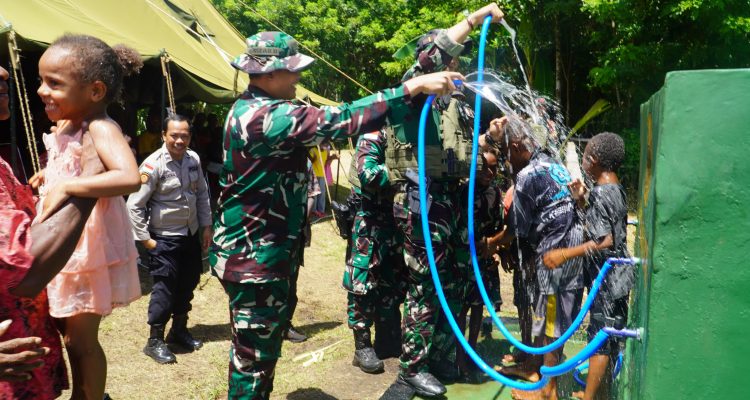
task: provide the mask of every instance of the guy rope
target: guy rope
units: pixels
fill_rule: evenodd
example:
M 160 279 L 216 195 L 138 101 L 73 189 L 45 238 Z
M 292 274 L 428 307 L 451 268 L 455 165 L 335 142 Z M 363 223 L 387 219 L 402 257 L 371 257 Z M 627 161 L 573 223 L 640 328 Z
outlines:
M 20 60 L 20 50 L 17 44 L 15 31 L 11 30 L 8 35 L 8 45 L 11 62 L 13 77 L 18 97 L 21 101 L 19 102 L 26 135 L 29 152 L 31 157 L 32 169 L 35 174 L 41 170 L 39 158 L 33 126 L 33 119 L 30 106 L 23 73 Z

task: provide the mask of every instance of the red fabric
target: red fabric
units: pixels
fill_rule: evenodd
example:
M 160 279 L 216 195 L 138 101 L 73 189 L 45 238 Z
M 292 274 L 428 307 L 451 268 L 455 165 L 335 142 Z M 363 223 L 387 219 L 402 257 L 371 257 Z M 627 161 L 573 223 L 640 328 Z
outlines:
M 30 188 L 19 183 L 14 177 L 8 164 L 0 159 L 0 321 L 11 319 L 12 323 L 0 341 L 32 336 L 41 337 L 43 346 L 50 347 L 50 352 L 44 359 L 45 365 L 32 371 L 32 380 L 24 382 L 0 382 L 0 399 L 55 399 L 68 385 L 66 369 L 62 355 L 62 348 L 59 335 L 49 314 L 46 290 L 34 299 L 16 297 L 9 293 L 8 289 L 13 287 L 25 276 L 34 259 L 29 252 L 31 245 L 29 227 L 34 215 L 34 202 Z
M 2 285 L 0 285 L 0 291 L 5 291 L 17 284 L 31 266 L 33 259 L 29 252 L 31 244 L 31 239 L 27 233 L 30 223 L 34 216 L 34 205 L 33 198 L 30 188 L 19 183 L 13 174 L 8 164 L 0 160 L 0 270 L 2 270 Z

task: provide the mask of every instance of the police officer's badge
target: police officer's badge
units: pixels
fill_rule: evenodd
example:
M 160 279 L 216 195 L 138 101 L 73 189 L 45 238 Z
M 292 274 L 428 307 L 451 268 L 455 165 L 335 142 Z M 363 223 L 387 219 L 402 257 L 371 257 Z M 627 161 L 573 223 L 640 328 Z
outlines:
M 145 184 L 149 182 L 150 176 L 154 169 L 154 167 L 148 163 L 144 163 L 141 169 L 140 179 L 142 184 Z

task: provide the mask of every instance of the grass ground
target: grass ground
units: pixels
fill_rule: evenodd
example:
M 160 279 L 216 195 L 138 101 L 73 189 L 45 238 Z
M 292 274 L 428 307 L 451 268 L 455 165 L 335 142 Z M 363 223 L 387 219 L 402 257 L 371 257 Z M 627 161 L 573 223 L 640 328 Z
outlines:
M 306 265 L 301 269 L 299 281 L 299 304 L 293 324 L 311 337 L 302 344 L 284 343 L 282 356 L 277 366 L 273 399 L 309 400 L 358 399 L 377 399 L 396 378 L 398 366 L 395 359 L 387 359 L 385 372 L 378 375 L 368 375 L 351 366 L 353 339 L 345 321 L 346 295 L 340 284 L 343 270 L 345 243 L 336 233 L 332 222 L 328 219 L 313 225 L 312 245 L 305 253 Z M 108 372 L 107 391 L 114 400 L 209 399 L 226 398 L 226 380 L 230 331 L 228 320 L 227 298 L 217 280 L 205 273 L 196 291 L 189 325 L 194 335 L 206 341 L 204 347 L 195 353 L 177 354 L 178 362 L 172 365 L 159 365 L 141 353 L 149 333 L 146 319 L 150 288 L 150 277 L 141 269 L 143 297 L 126 308 L 118 309 L 103 321 L 100 338 L 108 358 Z M 510 390 L 492 381 L 481 385 L 450 385 L 448 395 L 449 399 L 510 399 Z M 507 342 L 500 339 L 495 331 L 493 337 L 483 339 L 478 348 L 488 361 L 497 360 L 508 348 Z M 502 315 L 514 332 L 515 310 L 512 306 L 512 286 L 509 274 L 501 273 L 502 296 L 505 300 Z M 568 345 L 568 351 L 576 351 L 584 344 L 580 338 Z M 345 178 L 342 173 L 338 198 L 346 197 Z M 570 391 L 573 385 L 563 383 L 564 391 Z M 345 156 L 342 165 L 349 165 Z

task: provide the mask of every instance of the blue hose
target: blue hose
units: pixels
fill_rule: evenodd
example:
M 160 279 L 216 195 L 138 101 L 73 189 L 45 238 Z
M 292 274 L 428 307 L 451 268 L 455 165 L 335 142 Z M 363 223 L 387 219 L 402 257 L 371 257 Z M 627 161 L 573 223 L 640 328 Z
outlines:
M 446 301 L 435 262 L 429 225 L 427 205 L 427 189 L 425 174 L 425 127 L 435 96 L 431 95 L 427 99 L 421 113 L 418 135 L 418 154 L 419 190 L 421 221 L 426 252 L 430 268 L 431 275 L 434 282 L 438 298 L 444 313 L 454 334 L 466 353 L 480 369 L 493 379 L 505 385 L 521 390 L 531 391 L 540 389 L 546 385 L 549 379 L 543 376 L 537 383 L 525 383 L 516 381 L 500 374 L 485 362 L 481 358 L 466 340 L 462 331 L 458 326 Z M 484 19 L 482 30 L 482 38 L 480 46 L 480 63 L 483 58 L 484 45 L 491 20 L 491 15 Z M 475 139 L 475 150 L 477 144 Z
M 426 252 L 430 268 L 431 275 L 435 285 L 436 291 L 440 304 L 452 330 L 458 341 L 465 350 L 466 354 L 473 360 L 480 369 L 493 379 L 505 385 L 516 389 L 530 391 L 540 389 L 546 385 L 550 378 L 543 376 L 537 383 L 525 383 L 516 381 L 500 374 L 482 360 L 481 358 L 466 340 L 463 333 L 458 326 L 451 312 L 446 300 L 436 266 L 433 250 L 428 218 L 426 181 L 425 174 L 425 155 L 424 151 L 425 145 L 425 129 L 427 118 L 431 110 L 431 105 L 436 96 L 430 95 L 427 100 L 421 112 L 418 136 L 418 154 L 419 190 L 421 221 Z
M 431 274 L 440 304 L 454 334 L 466 353 L 484 373 L 496 381 L 516 389 L 528 391 L 538 390 L 546 385 L 551 377 L 563 374 L 590 357 L 605 342 L 609 335 L 606 331 L 600 331 L 592 342 L 578 354 L 558 366 L 541 368 L 541 379 L 535 383 L 525 383 L 513 380 L 497 372 L 485 362 L 481 358 L 466 340 L 463 333 L 458 326 L 447 303 L 436 265 L 430 232 L 425 169 L 425 136 L 426 124 L 435 96 L 430 94 L 425 103 L 420 116 L 418 136 L 418 161 L 420 217 L 427 256 Z M 476 159 L 478 148 L 478 135 L 473 135 L 473 152 L 469 191 L 469 211 L 468 225 L 471 256 L 480 292 L 486 305 L 490 304 L 479 270 L 474 239 L 473 200 L 476 175 Z M 486 38 L 491 20 L 491 15 L 484 19 L 480 38 L 478 83 L 483 80 L 484 58 L 484 49 L 486 45 Z M 587 300 L 587 306 L 590 306 L 607 270 L 611 267 L 611 263 L 634 263 L 634 259 L 609 259 L 604 265 Z M 509 340 L 522 344 L 513 338 L 502 323 L 492 307 L 487 306 L 494 321 Z M 481 97 L 477 94 L 474 132 L 479 131 Z M 541 354 L 557 348 L 568 339 L 575 329 L 569 329 L 571 334 L 557 340 L 560 344 L 536 355 Z M 576 320 L 579 325 L 585 315 L 584 311 Z M 540 349 L 552 346 L 548 345 Z
M 542 366 L 540 369 L 540 373 L 544 376 L 559 376 L 571 370 L 595 354 L 598 349 L 604 344 L 609 337 L 609 334 L 604 331 L 599 331 L 593 339 L 578 353 L 561 364 L 554 366 Z
M 478 264 L 476 260 L 475 249 L 473 245 L 471 251 L 474 272 L 479 290 L 488 311 L 494 323 L 508 340 L 512 344 L 517 348 L 527 353 L 538 355 L 544 354 L 557 349 L 563 345 L 575 332 L 579 328 L 595 299 L 606 275 L 613 265 L 630 264 L 637 262 L 637 259 L 620 259 L 610 258 L 603 265 L 592 286 L 586 299 L 577 316 L 570 326 L 561 336 L 551 343 L 545 346 L 539 347 L 535 347 L 529 346 L 516 339 L 506 328 L 499 317 L 495 312 L 492 303 L 487 294 L 483 281 L 482 281 Z M 473 226 L 469 225 L 470 233 Z
M 473 138 L 472 157 L 468 187 L 468 237 L 473 270 L 480 294 L 493 322 L 512 345 L 524 352 L 537 355 L 544 354 L 559 348 L 572 336 L 579 327 L 591 307 L 603 280 L 612 264 L 606 262 L 599 273 L 587 298 L 577 317 L 568 329 L 556 340 L 546 346 L 538 347 L 529 346 L 516 339 L 507 329 L 495 311 L 494 306 L 487 293 L 481 274 L 476 254 L 474 215 L 474 205 L 476 173 L 478 150 L 478 134 L 480 130 L 481 114 L 481 96 L 477 93 L 475 101 L 474 132 Z M 484 56 L 487 34 L 491 18 L 487 17 L 483 24 L 480 38 L 479 47 L 477 79 L 478 84 L 483 82 Z M 632 263 L 627 261 L 617 263 Z
M 598 292 L 602 282 L 612 264 L 631 264 L 632 260 L 619 261 L 605 264 L 600 271 L 587 298 L 578 315 L 569 328 L 557 339 L 548 345 L 540 347 L 529 346 L 516 339 L 507 329 L 495 311 L 494 306 L 487 293 L 481 274 L 476 254 L 474 215 L 474 202 L 476 174 L 478 151 L 478 134 L 480 130 L 481 114 L 481 95 L 477 92 L 475 100 L 474 131 L 472 150 L 472 157 L 468 187 L 468 236 L 472 265 L 479 292 L 493 322 L 512 345 L 524 352 L 537 355 L 545 354 L 562 346 L 575 332 L 583 321 L 591 306 Z M 484 61 L 485 57 L 486 38 L 491 20 L 491 16 L 484 18 L 479 43 L 477 83 L 483 82 Z
M 594 354 L 610 335 L 609 331 L 602 330 L 597 335 L 583 350 L 562 364 L 552 367 L 544 367 L 540 368 L 541 378 L 537 383 L 525 383 L 513 380 L 499 373 L 481 359 L 481 358 L 466 340 L 463 333 L 458 326 L 447 303 L 436 265 L 429 224 L 427 204 L 427 189 L 425 171 L 425 132 L 426 124 L 435 96 L 431 95 L 427 99 L 420 116 L 418 136 L 418 160 L 420 219 L 431 276 L 435 285 L 436 293 L 443 311 L 456 338 L 467 354 L 483 372 L 493 379 L 505 385 L 516 389 L 528 391 L 538 390 L 546 385 L 551 377 L 564 374 Z M 611 268 L 611 263 L 635 262 L 633 259 L 620 259 L 610 258 L 603 268 Z M 612 330 L 612 334 L 617 334 L 617 330 Z

